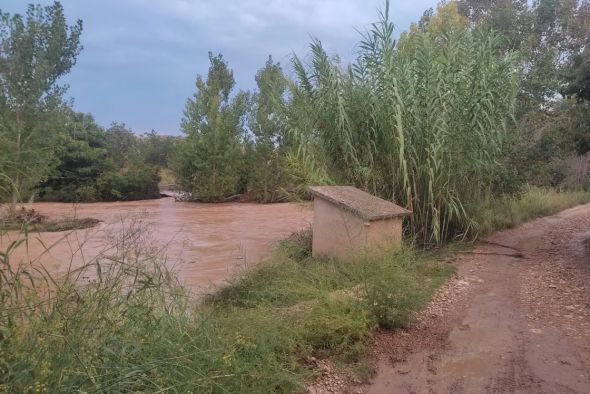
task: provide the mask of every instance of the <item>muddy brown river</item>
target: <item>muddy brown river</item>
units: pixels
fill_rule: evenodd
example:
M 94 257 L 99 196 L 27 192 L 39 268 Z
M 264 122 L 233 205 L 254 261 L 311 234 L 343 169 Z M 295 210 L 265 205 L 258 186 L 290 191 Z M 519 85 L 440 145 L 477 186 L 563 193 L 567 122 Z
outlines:
M 102 220 L 100 225 L 90 229 L 67 232 L 37 233 L 30 235 L 28 245 L 22 244 L 11 254 L 11 262 L 41 264 L 51 272 L 59 274 L 88 262 L 107 249 L 122 232 L 140 228 L 147 245 L 164 250 L 167 265 L 175 271 L 182 282 L 194 288 L 200 288 L 220 283 L 229 278 L 237 268 L 254 264 L 269 254 L 276 243 L 293 232 L 311 226 L 312 210 L 310 204 L 281 203 L 268 205 L 244 203 L 211 204 L 175 202 L 173 198 L 130 202 L 90 203 L 81 204 L 51 203 L 36 203 L 26 206 L 52 218 L 65 216 L 90 217 Z M 19 234 L 7 233 L 0 240 L 0 250 L 4 250 Z

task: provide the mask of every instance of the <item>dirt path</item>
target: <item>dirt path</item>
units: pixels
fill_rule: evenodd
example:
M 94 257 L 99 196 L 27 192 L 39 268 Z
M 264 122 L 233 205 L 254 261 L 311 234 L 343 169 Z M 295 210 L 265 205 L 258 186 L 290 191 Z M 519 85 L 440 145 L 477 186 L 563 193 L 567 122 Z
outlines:
M 476 254 L 468 254 L 459 262 L 457 278 L 441 291 L 416 325 L 407 330 L 378 334 L 375 347 L 379 362 L 377 375 L 369 386 L 352 388 L 348 391 L 376 394 L 394 393 L 590 393 L 590 244 L 590 204 L 563 211 L 556 215 L 531 222 L 514 229 L 496 233 L 475 249 Z

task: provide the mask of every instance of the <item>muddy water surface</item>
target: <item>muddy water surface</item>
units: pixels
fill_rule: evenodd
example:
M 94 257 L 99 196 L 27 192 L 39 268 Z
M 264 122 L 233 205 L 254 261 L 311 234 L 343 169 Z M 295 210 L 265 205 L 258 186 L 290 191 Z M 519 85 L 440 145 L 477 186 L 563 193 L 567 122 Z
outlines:
M 36 203 L 31 207 L 52 218 L 63 216 L 92 217 L 103 221 L 100 225 L 91 229 L 66 232 L 31 234 L 28 246 L 22 245 L 12 254 L 12 261 L 31 261 L 35 264 L 42 264 L 53 273 L 60 273 L 89 261 L 105 250 L 110 241 L 123 231 L 136 227 L 142 228 L 151 246 L 165 249 L 167 257 L 166 264 L 175 269 L 183 282 L 195 288 L 221 283 L 238 267 L 255 263 L 268 254 L 277 241 L 287 236 L 294 231 L 305 228 L 311 224 L 312 213 L 311 206 L 287 203 L 266 205 L 242 203 L 210 204 L 175 202 L 172 197 L 156 200 L 126 202 L 73 204 L 57 203 Z M 9 233 L 0 239 L 0 247 L 3 251 L 18 235 Z

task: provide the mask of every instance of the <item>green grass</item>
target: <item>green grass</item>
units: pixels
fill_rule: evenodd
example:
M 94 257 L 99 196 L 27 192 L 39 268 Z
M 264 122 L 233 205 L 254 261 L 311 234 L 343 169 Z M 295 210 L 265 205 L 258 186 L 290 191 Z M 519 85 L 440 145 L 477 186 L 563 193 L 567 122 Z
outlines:
M 584 191 L 560 191 L 548 188 L 535 188 L 531 187 L 526 189 L 522 195 L 517 198 L 504 197 L 490 201 L 477 208 L 477 213 L 474 220 L 477 222 L 478 234 L 485 235 L 497 230 L 514 227 L 520 224 L 533 219 L 553 214 L 565 209 L 581 204 L 590 202 L 590 192 Z
M 379 326 L 390 328 L 401 327 L 412 321 L 415 312 L 424 306 L 433 292 L 453 271 L 451 266 L 438 260 L 444 253 L 419 253 L 405 248 L 379 259 L 347 263 L 306 258 L 296 260 L 283 251 L 237 278 L 225 288 L 197 302 L 161 265 L 162 257 L 147 252 L 116 257 L 89 264 L 84 270 L 95 280 L 80 283 L 77 271 L 53 283 L 46 273 L 15 271 L 10 268 L 9 255 L 1 256 L 0 308 L 0 392 L 120 392 L 277 393 L 304 392 L 304 383 L 318 372 L 309 361 L 311 357 L 328 357 L 345 365 L 354 366 L 361 363 L 373 329 Z M 45 277 L 49 282 L 36 281 L 38 287 L 30 287 L 29 274 Z

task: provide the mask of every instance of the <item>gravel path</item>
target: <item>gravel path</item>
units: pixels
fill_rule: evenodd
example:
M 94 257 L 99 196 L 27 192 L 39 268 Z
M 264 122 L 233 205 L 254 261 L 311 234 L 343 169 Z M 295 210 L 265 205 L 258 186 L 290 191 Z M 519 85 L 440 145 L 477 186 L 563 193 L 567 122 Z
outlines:
M 341 387 L 344 392 L 379 394 L 390 393 L 590 393 L 590 240 L 590 203 L 492 235 L 459 261 L 457 277 L 442 289 L 416 325 L 405 330 L 378 334 L 374 346 L 379 370 L 369 386 Z

